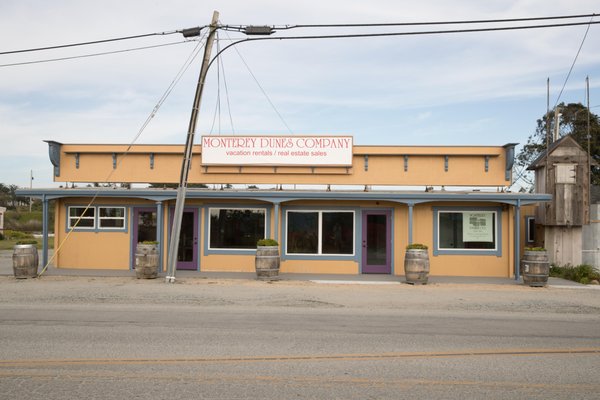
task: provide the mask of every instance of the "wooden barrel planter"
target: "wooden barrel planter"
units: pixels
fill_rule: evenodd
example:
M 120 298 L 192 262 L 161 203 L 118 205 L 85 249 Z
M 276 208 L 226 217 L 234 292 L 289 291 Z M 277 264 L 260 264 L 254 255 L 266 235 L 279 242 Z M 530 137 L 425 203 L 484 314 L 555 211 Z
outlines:
M 404 263 L 405 277 L 406 283 L 417 285 L 427 284 L 429 274 L 430 266 L 427 247 L 423 245 L 409 245 L 406 250 Z
M 158 275 L 159 255 L 158 248 L 158 244 L 152 243 L 138 243 L 136 249 L 135 260 L 135 270 L 137 279 L 155 279 Z
M 280 259 L 278 243 L 271 239 L 264 239 L 259 241 L 257 247 L 255 261 L 255 267 L 257 279 L 264 280 L 270 280 L 277 279 L 279 275 L 280 263 Z M 267 244 L 269 245 L 262 245 Z
M 524 284 L 533 287 L 543 287 L 547 285 L 549 273 L 549 262 L 546 250 L 528 250 L 526 249 L 521 260 L 520 265 L 521 272 Z
M 16 244 L 13 249 L 13 270 L 15 278 L 18 279 L 33 278 L 37 276 L 39 260 L 36 244 Z

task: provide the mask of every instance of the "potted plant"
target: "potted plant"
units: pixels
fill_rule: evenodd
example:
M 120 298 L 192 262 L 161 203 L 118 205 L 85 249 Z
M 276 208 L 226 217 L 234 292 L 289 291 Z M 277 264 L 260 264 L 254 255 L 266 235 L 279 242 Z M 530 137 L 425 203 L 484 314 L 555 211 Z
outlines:
M 135 258 L 135 270 L 137 279 L 154 279 L 158 277 L 159 255 L 158 246 L 159 242 L 155 241 L 144 241 L 137 244 Z
M 526 247 L 522 258 L 520 262 L 520 269 L 524 284 L 533 287 L 543 287 L 547 285 L 549 273 L 549 262 L 546 249 L 542 247 Z
M 270 280 L 277 279 L 279 274 L 280 264 L 279 245 L 277 241 L 273 239 L 262 239 L 257 242 L 257 247 L 255 261 L 255 268 L 258 279 L 265 280 Z
M 418 243 L 413 243 L 406 246 L 406 250 L 404 264 L 405 275 L 406 283 L 413 284 L 427 284 L 430 267 L 428 253 L 428 248 L 426 245 Z
M 39 260 L 37 248 L 37 241 L 33 240 L 19 240 L 13 248 L 13 272 L 16 279 L 23 279 L 31 277 L 32 278 L 36 277 L 38 268 Z

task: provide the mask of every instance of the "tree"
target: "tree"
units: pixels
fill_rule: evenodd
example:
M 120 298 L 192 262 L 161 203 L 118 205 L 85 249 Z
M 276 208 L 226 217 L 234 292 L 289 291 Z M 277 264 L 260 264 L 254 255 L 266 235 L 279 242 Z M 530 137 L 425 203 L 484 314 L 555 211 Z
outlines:
M 528 140 L 516 157 L 516 163 L 517 169 L 515 182 L 520 180 L 530 187 L 533 183 L 531 177 L 531 173 L 526 172 L 526 168 L 534 162 L 546 149 L 547 142 L 546 138 L 547 130 L 547 125 L 552 135 L 555 125 L 555 114 L 553 110 L 550 113 L 537 120 L 537 125 L 535 133 L 529 136 Z M 570 134 L 586 152 L 588 148 L 588 115 L 587 108 L 580 103 L 570 103 L 566 105 L 561 103 L 557 106 L 560 110 L 559 127 L 559 138 Z M 590 153 L 593 160 L 600 163 L 600 125 L 598 115 L 590 113 Z M 600 168 L 592 167 L 592 184 L 600 185 Z

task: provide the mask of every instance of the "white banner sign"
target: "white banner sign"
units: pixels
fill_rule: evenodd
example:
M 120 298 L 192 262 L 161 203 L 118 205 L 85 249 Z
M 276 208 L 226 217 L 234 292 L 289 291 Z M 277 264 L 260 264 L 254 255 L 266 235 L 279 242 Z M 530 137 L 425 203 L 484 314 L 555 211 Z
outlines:
M 215 136 L 202 136 L 202 165 L 234 165 L 238 166 L 249 165 L 294 166 L 298 165 L 309 166 L 352 166 L 353 138 L 349 136 Z
M 463 212 L 463 242 L 493 242 L 493 212 Z

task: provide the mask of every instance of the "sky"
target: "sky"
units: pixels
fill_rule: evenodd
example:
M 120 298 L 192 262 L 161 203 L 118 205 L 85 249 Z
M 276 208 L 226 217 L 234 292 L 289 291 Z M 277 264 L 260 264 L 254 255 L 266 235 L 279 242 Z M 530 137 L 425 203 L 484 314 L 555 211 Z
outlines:
M 525 142 L 546 110 L 547 79 L 550 79 L 550 103 L 585 102 L 585 78 L 589 75 L 592 112 L 600 113 L 600 25 L 592 25 L 584 42 L 587 26 L 493 32 L 340 39 L 262 41 L 243 43 L 225 50 L 209 70 L 198 121 L 197 136 L 208 134 L 327 134 L 352 135 L 357 145 L 499 145 Z M 33 170 L 33 187 L 55 187 L 45 139 L 66 143 L 132 143 L 141 131 L 136 143 L 184 143 L 202 57 L 196 57 L 145 128 L 141 129 L 199 42 L 185 39 L 179 33 L 82 47 L 0 55 L 0 183 L 29 187 Z M 554 0 L 423 0 L 418 2 L 399 0 L 345 0 L 286 2 L 275 0 L 242 1 L 60 0 L 3 0 L 0 4 L 0 52 L 179 30 L 209 24 L 215 10 L 220 12 L 220 25 L 285 25 L 415 22 L 499 19 L 600 13 L 597 0 L 558 1 Z M 273 36 L 416 31 L 474 27 L 457 25 L 440 27 L 335 28 L 279 30 Z M 23 65 L 10 64 L 123 50 L 158 45 L 166 46 L 107 55 Z M 245 35 L 221 30 L 212 54 Z M 566 78 L 582 43 L 581 50 L 567 82 Z

